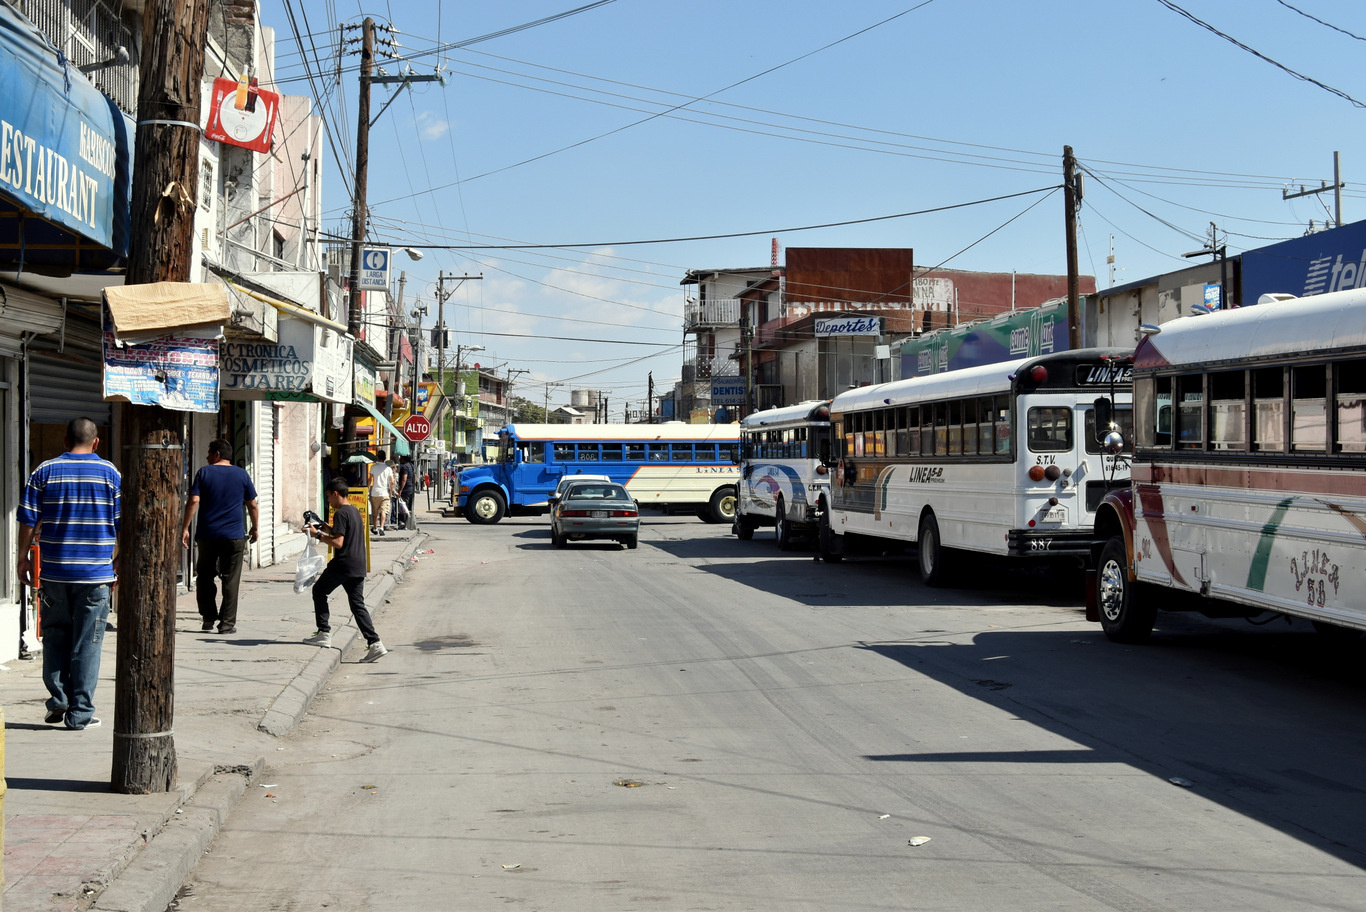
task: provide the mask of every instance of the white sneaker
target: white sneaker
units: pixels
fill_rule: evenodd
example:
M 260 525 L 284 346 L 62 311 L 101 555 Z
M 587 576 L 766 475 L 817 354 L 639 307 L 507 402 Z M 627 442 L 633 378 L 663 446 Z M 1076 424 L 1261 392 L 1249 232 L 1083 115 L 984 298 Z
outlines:
M 376 661 L 388 653 L 387 649 L 381 642 L 377 641 L 370 645 L 365 653 L 359 661 L 368 663 Z
M 303 642 L 318 646 L 327 647 L 331 645 L 331 636 L 330 631 L 317 630 L 314 634 L 304 639 Z

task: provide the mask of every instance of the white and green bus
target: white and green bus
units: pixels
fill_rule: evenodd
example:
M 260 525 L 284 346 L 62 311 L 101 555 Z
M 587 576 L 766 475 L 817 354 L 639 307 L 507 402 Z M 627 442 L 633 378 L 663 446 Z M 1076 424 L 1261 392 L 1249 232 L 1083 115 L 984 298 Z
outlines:
M 885 551 L 915 542 L 921 577 L 928 586 L 951 582 L 955 566 L 972 576 L 971 554 L 986 554 L 1028 559 L 1059 558 L 1089 559 L 1095 551 L 1094 514 L 1107 492 L 1128 485 L 1128 463 L 1123 453 L 1105 453 L 1102 440 L 1112 427 L 1097 428 L 1097 398 L 1116 404 L 1108 419 L 1128 431 L 1132 353 L 1119 349 L 1082 349 L 944 372 L 852 390 L 835 397 L 830 406 L 833 437 L 831 507 L 821 515 L 821 556 L 829 562 L 859 550 Z

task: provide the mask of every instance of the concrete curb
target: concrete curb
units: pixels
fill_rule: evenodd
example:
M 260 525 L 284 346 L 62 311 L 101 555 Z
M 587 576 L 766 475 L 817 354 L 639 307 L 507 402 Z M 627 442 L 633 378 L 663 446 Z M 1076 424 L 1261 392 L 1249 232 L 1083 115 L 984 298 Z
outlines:
M 259 776 L 264 767 L 264 758 L 257 758 L 251 765 L 232 769 L 218 769 L 194 794 L 147 847 L 137 855 L 112 884 L 105 888 L 91 907 L 92 912 L 165 912 L 187 878 L 251 783 Z
M 276 737 L 285 736 L 296 727 L 317 695 L 340 663 L 342 656 L 360 634 L 350 617 L 333 630 L 333 645 L 329 648 L 319 649 L 284 690 L 276 697 L 258 725 L 259 730 Z M 406 573 L 414 556 L 429 536 L 419 531 L 384 573 L 372 579 L 365 589 L 366 602 L 374 615 Z
M 91 912 L 165 912 L 245 792 L 264 770 L 265 758 L 259 757 L 241 766 L 217 768 L 200 776 L 193 785 L 183 787 L 187 797 L 158 833 L 148 834 L 149 841 L 90 905 Z M 350 619 L 334 630 L 333 648 L 319 649 L 270 705 L 258 727 L 273 736 L 284 736 L 297 725 L 359 633 Z M 366 599 L 375 614 L 403 577 L 428 535 L 419 532 L 384 573 L 373 578 L 366 589 Z

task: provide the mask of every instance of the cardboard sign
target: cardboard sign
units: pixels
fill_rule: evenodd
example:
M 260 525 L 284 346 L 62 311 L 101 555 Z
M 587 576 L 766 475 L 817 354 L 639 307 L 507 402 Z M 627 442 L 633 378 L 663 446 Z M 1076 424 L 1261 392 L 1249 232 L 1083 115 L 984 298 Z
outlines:
M 276 93 L 258 89 L 255 78 L 249 81 L 218 77 L 214 82 L 210 101 L 208 122 L 204 132 L 205 138 L 265 153 L 270 152 L 272 136 L 279 110 L 280 96 Z

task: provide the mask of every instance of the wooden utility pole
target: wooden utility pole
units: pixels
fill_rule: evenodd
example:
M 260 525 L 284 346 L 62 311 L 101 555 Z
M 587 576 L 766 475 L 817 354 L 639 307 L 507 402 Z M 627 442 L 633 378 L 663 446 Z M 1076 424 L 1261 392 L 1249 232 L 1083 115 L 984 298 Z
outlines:
M 119 552 L 117 659 L 111 788 L 126 795 L 167 792 L 176 784 L 177 764 L 172 731 L 176 580 L 183 467 L 183 414 L 154 406 L 127 405 L 123 427 L 124 496 Z M 209 0 L 153 0 L 145 7 L 131 212 L 130 252 L 126 277 L 127 285 L 189 280 L 198 182 L 200 101 L 209 14 Z
M 1077 181 L 1073 151 L 1071 145 L 1065 145 L 1063 156 L 1066 252 L 1069 348 L 1074 350 L 1081 347 L 1079 275 L 1076 227 L 1076 218 L 1078 206 Z
M 370 92 L 374 66 L 375 44 L 375 22 L 367 16 L 362 22 L 362 44 L 358 106 L 352 247 L 350 260 L 348 302 L 348 332 L 355 338 L 361 338 L 361 294 L 359 287 L 362 247 L 365 235 L 367 216 L 368 154 L 370 123 Z

